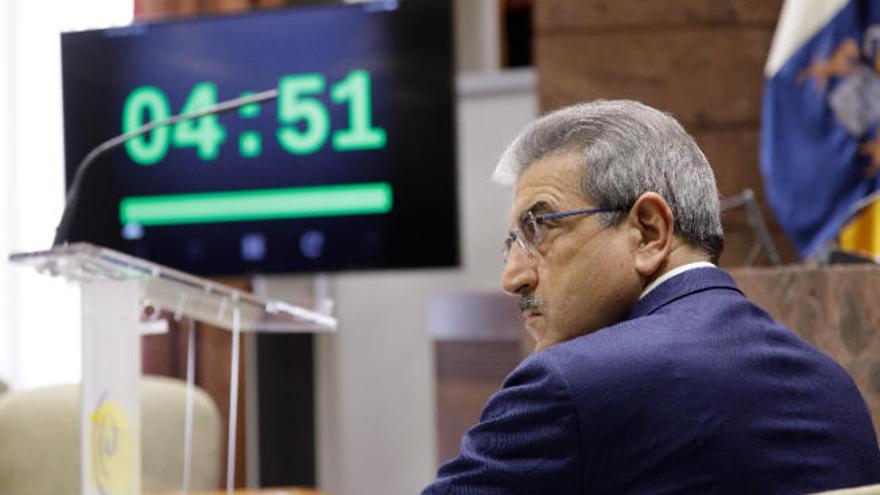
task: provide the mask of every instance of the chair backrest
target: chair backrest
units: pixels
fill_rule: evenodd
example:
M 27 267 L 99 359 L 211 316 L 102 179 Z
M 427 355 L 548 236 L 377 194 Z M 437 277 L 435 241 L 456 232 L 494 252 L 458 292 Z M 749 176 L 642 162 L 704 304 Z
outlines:
M 72 384 L 8 392 L 0 397 L 0 494 L 32 495 L 52 493 L 65 494 L 80 493 L 80 402 L 79 385 Z M 161 377 L 144 377 L 141 382 L 142 486 L 144 492 L 172 491 L 181 488 L 183 475 L 186 385 L 179 380 Z M 193 415 L 192 460 L 190 487 L 193 491 L 218 489 L 221 458 L 221 428 L 219 411 L 210 397 L 202 390 L 196 389 L 193 395 Z

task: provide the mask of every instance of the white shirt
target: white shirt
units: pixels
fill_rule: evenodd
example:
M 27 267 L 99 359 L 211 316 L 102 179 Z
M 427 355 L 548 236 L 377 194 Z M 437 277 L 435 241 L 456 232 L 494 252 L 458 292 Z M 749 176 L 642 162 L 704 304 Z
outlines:
M 690 270 L 706 267 L 715 267 L 715 264 L 705 261 L 699 261 L 686 264 L 675 268 L 663 274 L 648 285 L 642 292 L 639 297 L 639 301 L 661 284 L 675 276 Z

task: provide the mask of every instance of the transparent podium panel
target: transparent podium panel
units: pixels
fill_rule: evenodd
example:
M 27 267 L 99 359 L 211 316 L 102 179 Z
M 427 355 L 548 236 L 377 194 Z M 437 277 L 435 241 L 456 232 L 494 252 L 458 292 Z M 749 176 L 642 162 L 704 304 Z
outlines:
M 289 302 L 262 298 L 225 285 L 106 248 L 86 243 L 76 243 L 43 251 L 12 254 L 9 259 L 13 263 L 32 266 L 42 273 L 82 283 L 98 280 L 136 280 L 142 289 L 140 303 L 173 312 L 175 319 L 184 316 L 229 330 L 233 327 L 233 307 L 240 311 L 240 331 L 283 332 L 307 332 L 311 333 L 335 331 L 337 320 L 327 315 Z
M 81 285 L 83 366 L 80 408 L 81 493 L 85 495 L 139 495 L 143 488 L 166 486 L 167 481 L 144 479 L 144 445 L 159 442 L 159 447 L 167 449 L 168 455 L 153 455 L 149 461 L 150 470 L 164 463 L 181 464 L 162 472 L 180 472 L 180 486 L 186 493 L 193 484 L 193 466 L 204 464 L 203 444 L 194 444 L 193 432 L 213 428 L 204 414 L 195 414 L 199 421 L 194 423 L 194 413 L 206 410 L 194 385 L 194 324 L 190 323 L 187 363 L 187 381 L 182 390 L 166 383 L 164 389 L 155 384 L 155 378 L 148 383 L 141 382 L 141 334 L 147 332 L 162 331 L 164 321 L 159 318 L 163 312 L 178 321 L 199 321 L 233 332 L 230 383 L 229 433 L 235 431 L 241 332 L 328 332 L 336 330 L 336 319 L 307 307 L 330 308 L 328 301 L 319 301 L 306 307 L 279 300 L 271 300 L 112 250 L 83 243 L 61 246 L 46 251 L 12 254 L 9 259 L 14 263 L 33 267 L 41 273 L 75 282 Z M 230 433 L 226 458 L 228 474 L 234 465 L 235 435 Z M 145 406 L 149 418 L 161 418 L 146 426 L 152 431 L 145 439 L 142 418 Z M 210 478 L 210 471 L 198 470 L 197 476 Z M 182 438 L 173 443 L 174 431 L 183 432 Z M 227 476 L 227 492 L 232 490 L 232 478 Z M 159 428 L 165 423 L 170 431 Z

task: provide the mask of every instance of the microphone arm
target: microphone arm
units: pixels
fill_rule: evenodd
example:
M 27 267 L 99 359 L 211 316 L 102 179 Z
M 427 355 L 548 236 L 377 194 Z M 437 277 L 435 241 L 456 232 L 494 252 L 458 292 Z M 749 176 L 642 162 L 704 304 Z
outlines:
M 233 110 L 252 103 L 261 103 L 278 98 L 278 88 L 272 89 L 241 97 L 224 101 L 194 113 L 180 114 L 164 119 L 151 122 L 140 127 L 128 133 L 119 135 L 103 142 L 91 150 L 82 160 L 79 164 L 67 195 L 65 205 L 53 242 L 53 247 L 68 243 L 71 227 L 79 200 L 79 195 L 86 172 L 98 157 L 134 138 L 140 136 L 160 127 L 174 124 L 181 121 L 196 119 L 203 116 L 222 113 Z

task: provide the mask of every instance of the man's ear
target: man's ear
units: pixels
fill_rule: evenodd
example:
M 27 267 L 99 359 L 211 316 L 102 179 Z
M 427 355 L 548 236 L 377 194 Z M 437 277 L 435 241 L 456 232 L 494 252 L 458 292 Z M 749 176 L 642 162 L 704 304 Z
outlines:
M 627 221 L 633 233 L 634 247 L 634 267 L 642 276 L 650 278 L 661 268 L 671 252 L 674 235 L 674 217 L 668 204 L 658 193 L 648 192 L 641 195 L 630 210 Z

